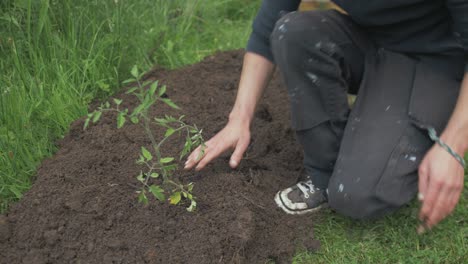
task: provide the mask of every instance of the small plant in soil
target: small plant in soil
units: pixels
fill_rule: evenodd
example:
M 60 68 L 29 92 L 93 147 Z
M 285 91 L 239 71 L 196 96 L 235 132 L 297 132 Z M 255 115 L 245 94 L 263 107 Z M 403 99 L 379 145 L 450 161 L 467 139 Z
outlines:
M 180 109 L 170 98 L 165 98 L 166 86 L 160 86 L 157 81 L 154 82 L 150 81 L 142 82 L 143 73 L 140 73 L 136 66 L 130 71 L 133 77 L 123 82 L 126 84 L 136 84 L 129 87 L 125 94 L 132 94 L 139 100 L 139 104 L 132 110 L 121 107 L 123 100 L 114 98 L 112 103 L 108 102 L 104 103 L 96 110 L 88 114 L 84 127 L 84 130 L 89 126 L 90 122 L 95 123 L 99 121 L 103 113 L 108 112 L 117 112 L 117 128 L 122 128 L 128 120 L 134 124 L 138 124 L 143 128 L 151 143 L 151 147 L 148 149 L 142 145 L 140 155 L 136 163 L 144 167 L 138 174 L 137 179 L 142 185 L 141 190 L 138 191 L 138 200 L 144 204 L 148 204 L 148 195 L 152 195 L 157 199 L 161 201 L 165 201 L 167 196 L 170 204 L 177 205 L 184 199 L 188 200 L 190 204 L 187 209 L 190 212 L 194 210 L 197 204 L 192 193 L 193 187 L 193 183 L 185 184 L 180 183 L 174 179 L 174 173 L 177 169 L 177 165 L 176 158 L 163 156 L 162 152 L 162 148 L 165 142 L 174 135 L 185 136 L 185 142 L 178 158 L 180 160 L 188 154 L 193 149 L 198 146 L 202 145 L 202 153 L 204 148 L 204 140 L 202 134 L 202 130 L 197 128 L 196 125 L 188 125 L 183 121 L 184 115 L 177 118 L 166 115 L 163 117 L 150 117 L 150 111 L 151 107 L 160 103 L 164 103 L 174 109 Z M 157 141 L 151 127 L 153 123 L 165 129 L 165 133 L 161 140 Z

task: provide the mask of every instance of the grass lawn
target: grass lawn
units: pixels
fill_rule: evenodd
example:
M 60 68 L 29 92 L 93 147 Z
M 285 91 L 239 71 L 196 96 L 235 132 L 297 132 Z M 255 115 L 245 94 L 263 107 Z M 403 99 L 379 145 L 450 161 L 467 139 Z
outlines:
M 313 254 L 301 251 L 296 257 L 294 263 L 397 263 L 465 263 L 468 258 L 468 226 L 467 222 L 468 212 L 468 195 L 465 191 L 454 214 L 430 232 L 420 235 L 416 234 L 418 209 L 418 205 L 416 201 L 396 213 L 379 220 L 363 222 L 353 221 L 349 219 L 328 211 L 321 213 L 319 221 L 315 223 L 315 234 L 321 243 L 321 250 Z
M 240 0 L 207 1 L 167 0 L 138 0 L 134 1 L 112 0 L 63 0 L 59 1 L 41 0 L 2 0 L 0 6 L 0 211 L 4 211 L 11 202 L 21 198 L 22 194 L 30 187 L 35 170 L 43 159 L 52 155 L 56 150 L 54 142 L 66 133 L 71 122 L 87 113 L 87 106 L 94 98 L 104 98 L 115 92 L 122 80 L 126 79 L 130 68 L 135 64 L 144 70 L 156 65 L 172 68 L 194 63 L 217 50 L 235 49 L 244 47 L 250 32 L 250 26 L 260 1 Z M 466 190 L 454 215 L 430 232 L 421 236 L 416 235 L 418 206 L 416 202 L 393 215 L 373 222 L 356 222 L 327 211 L 320 214 L 315 226 L 315 235 L 321 242 L 321 250 L 315 253 L 298 252 L 294 263 L 465 263 L 468 258 L 468 198 Z

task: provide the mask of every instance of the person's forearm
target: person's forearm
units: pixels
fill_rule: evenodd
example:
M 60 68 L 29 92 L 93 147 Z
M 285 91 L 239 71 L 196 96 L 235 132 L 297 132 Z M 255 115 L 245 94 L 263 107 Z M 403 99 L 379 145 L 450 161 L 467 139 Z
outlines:
M 441 139 L 452 148 L 459 154 L 463 156 L 468 149 L 468 73 L 466 73 L 463 81 L 456 107 L 450 119 L 446 128 L 442 134 Z
M 249 124 L 251 123 L 257 103 L 262 95 L 264 90 L 268 83 L 274 70 L 274 64 L 265 58 L 257 54 L 251 52 L 247 52 L 244 57 L 243 67 L 237 95 L 236 101 L 230 115 L 229 119 L 238 118 Z

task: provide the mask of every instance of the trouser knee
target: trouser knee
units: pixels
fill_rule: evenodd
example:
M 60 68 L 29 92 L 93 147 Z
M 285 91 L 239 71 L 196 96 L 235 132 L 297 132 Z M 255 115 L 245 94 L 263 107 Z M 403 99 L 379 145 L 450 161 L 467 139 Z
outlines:
M 314 59 L 313 53 L 321 53 L 323 57 L 324 51 L 331 51 L 337 48 L 337 45 L 331 41 L 330 33 L 325 25 L 326 17 L 325 15 L 327 11 L 314 11 L 310 12 L 294 12 L 284 15 L 276 24 L 272 33 L 271 38 L 272 52 L 279 67 L 284 66 L 291 66 L 291 63 L 302 63 L 303 59 L 306 55 Z
M 330 208 L 340 214 L 357 220 L 372 219 L 380 217 L 399 208 L 389 204 L 384 204 L 380 201 L 377 201 L 370 193 L 354 192 L 351 190 L 346 190 L 346 186 L 340 185 L 333 187 L 329 186 L 328 201 Z

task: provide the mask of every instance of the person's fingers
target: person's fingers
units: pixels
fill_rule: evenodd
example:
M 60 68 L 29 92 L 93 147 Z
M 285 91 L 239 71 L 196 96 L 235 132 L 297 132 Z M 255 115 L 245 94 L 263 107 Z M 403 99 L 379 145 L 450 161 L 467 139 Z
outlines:
M 220 155 L 228 150 L 236 148 L 235 153 L 230 161 L 231 167 L 236 167 L 239 163 L 250 141 L 250 133 L 241 130 L 237 127 L 227 126 L 221 131 L 208 141 L 205 143 L 206 148 L 198 147 L 189 155 L 184 165 L 184 169 L 188 170 L 194 167 L 197 171 L 203 169 L 207 164 Z
M 204 146 L 198 146 L 189 156 L 186 161 L 184 169 L 188 169 L 187 170 L 191 169 L 201 161 L 206 154 L 206 153 L 210 151 L 211 147 L 212 146 L 216 146 L 217 142 L 216 137 L 213 138 L 206 142 Z
M 428 170 L 426 164 L 425 166 L 425 162 L 423 162 L 419 168 L 418 173 L 419 177 L 418 184 L 418 188 L 419 192 L 418 195 L 418 199 L 421 203 L 424 199 L 424 197 L 427 190 L 428 182 Z
M 193 168 L 197 163 L 198 162 L 197 159 L 201 154 L 202 149 L 201 145 L 194 150 L 192 152 L 187 159 L 185 163 L 184 169 L 188 170 Z
M 201 170 L 209 163 L 214 159 L 224 152 L 224 148 L 222 148 L 218 146 L 213 146 L 215 147 L 210 148 L 210 150 L 205 153 L 204 157 L 200 160 L 195 168 L 195 170 L 199 171 Z
M 437 180 L 432 180 L 428 182 L 427 192 L 423 195 L 425 196 L 422 205 L 420 212 L 419 217 L 421 221 L 426 222 L 427 218 L 432 214 L 432 210 L 434 209 L 434 206 L 437 201 L 439 195 L 440 189 L 442 186 L 442 182 Z
M 448 213 L 449 200 L 450 194 L 449 190 L 450 189 L 445 186 L 443 186 L 434 202 L 434 205 L 427 218 L 426 223 L 427 228 L 431 229 L 433 227 L 446 217 Z
M 250 141 L 250 136 L 247 136 L 240 139 L 237 144 L 235 150 L 231 156 L 230 162 L 229 163 L 231 167 L 231 168 L 235 168 L 239 165 L 242 158 L 245 152 L 249 145 Z

